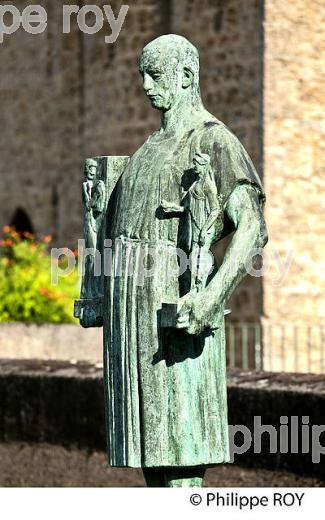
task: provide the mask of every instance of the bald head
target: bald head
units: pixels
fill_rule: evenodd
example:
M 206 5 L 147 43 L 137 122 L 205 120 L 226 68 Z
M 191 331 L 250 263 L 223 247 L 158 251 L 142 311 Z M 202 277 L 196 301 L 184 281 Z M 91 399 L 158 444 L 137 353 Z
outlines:
M 187 39 L 181 36 L 171 34 L 159 37 L 148 44 L 143 50 L 140 60 L 140 69 L 142 64 L 151 63 L 155 61 L 163 62 L 167 66 L 175 65 L 179 64 L 190 69 L 195 77 L 196 82 L 198 82 L 199 76 L 199 55 L 198 51 L 194 45 L 190 43 Z
M 143 50 L 140 59 L 139 69 L 144 79 L 144 88 L 154 107 L 163 110 L 168 110 L 172 101 L 185 95 L 194 101 L 200 99 L 199 82 L 199 54 L 196 48 L 185 38 L 181 36 L 171 34 L 159 37 L 148 44 Z M 163 103 L 162 97 L 166 98 Z

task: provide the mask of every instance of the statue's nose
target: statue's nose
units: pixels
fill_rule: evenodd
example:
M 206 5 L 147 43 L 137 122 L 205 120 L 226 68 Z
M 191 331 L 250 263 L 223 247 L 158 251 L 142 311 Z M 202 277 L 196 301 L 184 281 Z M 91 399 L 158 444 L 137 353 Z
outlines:
M 150 93 L 150 92 L 152 88 L 152 81 L 151 77 L 147 74 L 145 74 L 144 77 L 143 83 L 143 87 L 145 91 L 147 94 Z

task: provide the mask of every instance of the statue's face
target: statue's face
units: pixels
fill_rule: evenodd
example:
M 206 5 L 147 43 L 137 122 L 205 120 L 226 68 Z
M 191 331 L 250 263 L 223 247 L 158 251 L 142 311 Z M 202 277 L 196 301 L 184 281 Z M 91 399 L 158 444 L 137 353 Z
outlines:
M 205 175 L 207 166 L 206 164 L 200 164 L 194 157 L 193 162 L 193 169 L 197 176 L 201 178 L 202 177 Z
M 140 70 L 143 80 L 143 87 L 147 96 L 150 100 L 153 107 L 165 112 L 169 110 L 175 103 L 179 94 L 179 86 L 181 82 L 181 75 L 177 68 L 177 62 L 173 59 L 168 62 L 159 52 L 159 49 L 155 52 L 147 52 L 142 55 L 140 66 Z
M 96 175 L 96 166 L 94 165 L 89 165 L 87 169 L 87 175 L 86 173 L 87 180 L 91 181 L 95 179 Z

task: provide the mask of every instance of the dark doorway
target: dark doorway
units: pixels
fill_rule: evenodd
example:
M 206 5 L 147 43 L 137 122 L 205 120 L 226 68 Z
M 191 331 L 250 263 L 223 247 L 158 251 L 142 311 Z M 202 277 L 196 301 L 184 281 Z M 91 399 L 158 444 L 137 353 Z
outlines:
M 21 233 L 26 232 L 32 233 L 34 232 L 32 224 L 30 219 L 26 212 L 22 209 L 18 208 L 15 212 L 11 222 L 11 226 L 15 228 L 17 232 Z

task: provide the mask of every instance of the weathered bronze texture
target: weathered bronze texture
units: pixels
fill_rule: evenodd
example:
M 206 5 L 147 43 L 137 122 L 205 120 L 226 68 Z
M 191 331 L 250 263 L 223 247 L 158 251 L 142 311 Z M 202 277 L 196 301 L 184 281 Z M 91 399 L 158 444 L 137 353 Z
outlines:
M 86 245 L 93 245 L 102 255 L 96 263 L 96 250 L 87 262 L 80 300 L 76 305 L 76 312 L 84 328 L 104 324 L 104 367 L 108 450 L 110 465 L 122 467 L 142 467 L 148 484 L 172 487 L 202 485 L 205 467 L 229 461 L 224 314 L 226 301 L 247 272 L 245 266 L 253 250 L 265 247 L 267 235 L 262 209 L 265 197 L 261 183 L 249 156 L 239 141 L 226 126 L 204 108 L 199 88 L 199 55 L 195 47 L 179 35 L 167 35 L 156 39 L 144 48 L 140 60 L 140 68 L 144 89 L 153 107 L 161 111 L 161 126 L 131 158 L 105 157 L 88 160 L 83 190 L 84 196 Z M 204 260 L 213 244 L 233 232 L 233 237 L 221 265 L 207 269 Z M 99 277 L 95 273 L 98 262 L 103 270 Z M 190 261 L 184 270 L 184 258 Z M 95 167 L 89 175 L 90 164 Z

